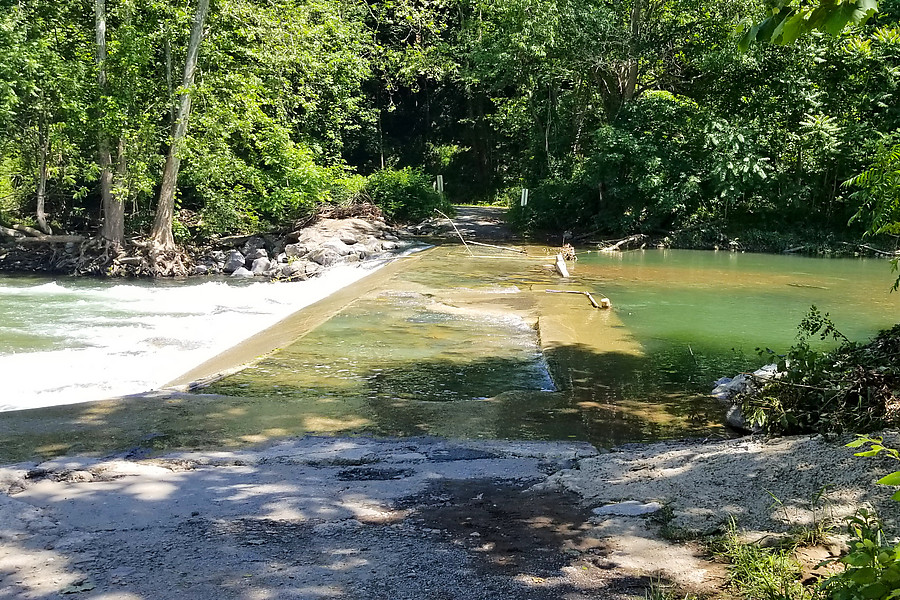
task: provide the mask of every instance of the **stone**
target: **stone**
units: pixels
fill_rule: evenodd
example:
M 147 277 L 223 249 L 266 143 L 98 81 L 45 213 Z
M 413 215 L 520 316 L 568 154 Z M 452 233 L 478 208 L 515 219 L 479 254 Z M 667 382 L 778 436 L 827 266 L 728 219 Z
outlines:
M 386 241 L 382 243 L 382 249 L 386 251 L 396 250 L 399 246 L 400 245 L 396 242 L 390 241 Z
M 312 277 L 317 275 L 323 271 L 323 267 L 316 263 L 312 262 L 306 262 L 304 265 L 304 272 L 307 277 Z
M 268 259 L 269 255 L 267 251 L 263 248 L 259 248 L 245 254 L 246 261 L 253 261 L 260 258 L 264 258 Z
M 223 267 L 223 271 L 228 274 L 232 273 L 245 266 L 246 258 L 242 253 L 236 250 L 232 250 L 229 254 L 226 259 Z
M 225 252 L 221 250 L 214 250 L 209 253 L 209 258 L 216 263 L 220 263 L 224 264 L 227 258 L 227 256 Z
M 285 246 L 284 252 L 287 257 L 302 257 L 309 253 L 309 248 L 303 244 L 298 243 L 296 244 L 289 244 Z
M 336 239 L 333 239 L 323 244 L 323 249 L 329 249 L 334 251 L 340 256 L 347 256 L 353 252 L 353 248 L 340 240 Z
M 282 252 L 276 256 L 275 261 L 275 262 L 280 264 L 287 263 L 288 261 L 288 257 L 286 253 Z
M 637 501 L 626 501 L 613 504 L 609 504 L 595 508 L 591 511 L 598 516 L 640 516 L 655 513 L 663 508 L 662 504 L 655 502 L 644 503 Z
M 306 275 L 305 270 L 306 261 L 294 261 L 281 265 L 277 276 L 287 279 L 305 278 Z
M 383 235 L 383 239 L 389 241 L 398 242 L 400 239 L 396 236 L 391 234 Z
M 249 255 L 255 251 L 260 249 L 264 249 L 266 245 L 265 239 L 261 236 L 252 236 L 246 241 L 241 250 L 244 255 L 249 257 Z
M 332 249 L 330 248 L 322 248 L 309 254 L 308 259 L 324 267 L 328 267 L 331 266 L 340 260 L 341 255 Z
M 251 278 L 255 275 L 249 270 L 242 266 L 232 272 L 230 276 L 234 278 Z
M 360 258 L 359 254 L 355 253 L 352 253 L 343 258 L 346 263 L 356 263 L 360 262 Z
M 208 266 L 203 264 L 199 264 L 194 267 L 193 274 L 198 276 L 201 275 L 207 275 L 210 270 Z
M 271 263 L 268 258 L 262 257 L 255 259 L 252 264 L 251 271 L 254 276 L 261 276 L 265 274 L 265 272 L 269 270 Z
M 359 240 L 353 233 L 347 232 L 341 232 L 339 235 L 339 240 L 343 243 L 347 245 L 352 245 L 357 244 Z

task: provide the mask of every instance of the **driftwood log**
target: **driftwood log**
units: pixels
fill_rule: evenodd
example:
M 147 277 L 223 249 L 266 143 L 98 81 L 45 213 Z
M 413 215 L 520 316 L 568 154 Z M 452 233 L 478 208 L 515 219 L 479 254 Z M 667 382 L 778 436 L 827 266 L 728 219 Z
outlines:
M 644 234 L 637 234 L 622 239 L 608 245 L 600 248 L 600 251 L 607 252 L 615 252 L 624 250 L 641 248 L 647 244 L 648 236 Z

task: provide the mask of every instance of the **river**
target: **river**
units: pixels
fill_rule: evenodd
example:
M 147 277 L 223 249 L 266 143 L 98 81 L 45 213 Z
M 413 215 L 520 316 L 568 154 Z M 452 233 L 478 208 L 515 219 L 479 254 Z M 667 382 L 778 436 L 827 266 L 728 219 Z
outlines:
M 582 253 L 567 282 L 547 267 L 552 262 L 543 247 L 530 247 L 528 257 L 485 250 L 473 257 L 457 246 L 442 246 L 409 258 L 363 289 L 358 283 L 316 305 L 323 315 L 317 320 L 294 312 L 364 274 L 361 270 L 335 271 L 326 278 L 300 284 L 232 284 L 224 282 L 142 283 L 0 278 L 0 371 L 5 389 L 0 405 L 7 409 L 85 400 L 157 388 L 245 337 L 293 313 L 280 327 L 298 338 L 245 369 L 192 396 L 170 396 L 22 413 L 0 428 L 10 444 L 17 432 L 38 431 L 48 454 L 97 449 L 141 439 L 154 448 L 244 445 L 301 433 L 360 433 L 513 439 L 581 439 L 601 446 L 686 436 L 728 435 L 721 425 L 722 407 L 707 396 L 714 378 L 760 367 L 768 358 L 757 355 L 757 346 L 783 353 L 795 339 L 797 325 L 812 304 L 831 315 L 838 328 L 851 338 L 863 339 L 899 321 L 900 295 L 889 293 L 891 277 L 887 261 L 709 252 L 652 250 L 617 254 Z M 589 292 L 612 299 L 613 310 L 595 310 L 581 294 L 547 294 L 548 289 Z M 98 442 L 95 435 L 99 427 L 115 432 L 116 442 Z M 52 429 L 70 427 L 66 440 Z
M 377 262 L 365 268 L 339 267 L 314 280 L 288 283 L 264 283 L 242 280 L 119 281 L 88 278 L 60 278 L 0 276 L 0 379 L 4 388 L 0 400 L 0 411 L 42 407 L 95 400 L 154 390 L 182 373 L 295 312 L 364 277 L 383 263 Z

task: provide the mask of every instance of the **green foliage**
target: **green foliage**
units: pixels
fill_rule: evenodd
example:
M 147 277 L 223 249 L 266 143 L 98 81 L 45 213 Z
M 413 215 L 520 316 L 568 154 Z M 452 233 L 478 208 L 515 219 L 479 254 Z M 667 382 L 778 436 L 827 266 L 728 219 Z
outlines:
M 382 211 L 387 218 L 403 222 L 419 221 L 434 215 L 434 210 L 438 209 L 445 212 L 452 209 L 433 188 L 431 179 L 420 169 L 405 167 L 401 169 L 387 169 L 376 172 L 369 176 L 365 186 L 365 192 Z
M 880 521 L 874 513 L 861 507 L 855 514 L 847 519 L 847 529 L 851 539 L 849 552 L 838 560 L 845 568 L 823 581 L 820 588 L 830 600 L 889 600 L 900 596 L 900 544 L 892 544 L 887 541 Z M 884 446 L 882 437 L 860 436 L 846 446 L 855 450 L 868 445 L 868 449 L 854 454 L 861 457 L 873 457 L 882 454 L 900 461 L 900 451 Z M 900 486 L 900 472 L 894 472 L 876 482 L 882 485 Z M 895 492 L 892 499 L 900 501 L 900 492 Z
M 900 235 L 900 143 L 895 143 L 900 136 L 900 131 L 896 131 L 892 135 L 883 137 L 877 145 L 874 158 L 869 168 L 845 182 L 845 185 L 860 188 L 854 195 L 860 200 L 861 207 L 852 220 L 865 218 L 869 220 L 868 232 L 875 235 L 884 233 L 892 235 Z M 896 258 L 891 260 L 893 272 L 897 272 L 900 259 Z M 900 289 L 900 275 L 892 286 L 893 291 Z M 898 33 L 897 43 L 900 44 L 900 33 Z
M 760 353 L 777 359 L 778 373 L 776 377 L 763 383 L 760 389 L 743 400 L 743 410 L 753 423 L 769 431 L 779 433 L 861 431 L 868 431 L 898 422 L 900 418 L 900 366 L 895 358 L 900 354 L 900 325 L 880 333 L 867 343 L 852 342 L 839 332 L 832 321 L 813 306 L 800 325 L 797 343 L 783 356 L 776 356 L 768 349 Z M 840 343 L 834 350 L 815 349 L 809 341 L 816 336 Z
M 757 545 L 744 543 L 739 536 L 733 520 L 725 535 L 711 544 L 711 549 L 714 554 L 728 561 L 729 583 L 747 600 L 781 600 L 794 599 L 799 600 L 811 598 L 812 594 L 802 586 L 799 580 L 800 566 L 792 555 L 792 549 L 764 548 Z
M 831 35 L 838 35 L 850 24 L 863 24 L 878 11 L 878 0 L 820 0 L 812 4 L 799 4 L 791 0 L 774 0 L 769 2 L 770 7 L 766 18 L 758 24 L 742 27 L 743 33 L 739 42 L 740 47 L 745 51 L 752 42 L 764 42 L 780 44 L 792 44 L 802 35 L 815 31 L 825 32 Z

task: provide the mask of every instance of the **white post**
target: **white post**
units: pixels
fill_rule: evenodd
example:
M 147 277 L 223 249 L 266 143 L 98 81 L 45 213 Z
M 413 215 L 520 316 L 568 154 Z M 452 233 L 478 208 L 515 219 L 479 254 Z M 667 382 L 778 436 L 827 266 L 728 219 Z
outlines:
M 443 176 L 441 175 L 437 175 L 436 186 L 437 191 L 442 194 L 444 193 L 444 183 Z
M 521 206 L 523 207 L 527 205 L 529 196 L 529 191 L 526 187 L 522 189 L 521 198 Z

